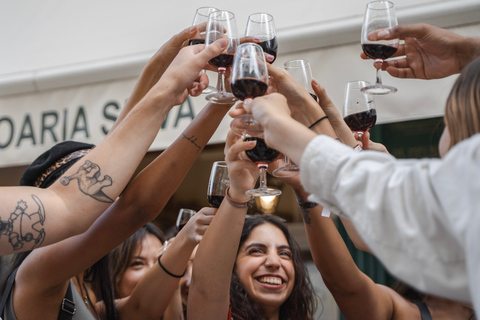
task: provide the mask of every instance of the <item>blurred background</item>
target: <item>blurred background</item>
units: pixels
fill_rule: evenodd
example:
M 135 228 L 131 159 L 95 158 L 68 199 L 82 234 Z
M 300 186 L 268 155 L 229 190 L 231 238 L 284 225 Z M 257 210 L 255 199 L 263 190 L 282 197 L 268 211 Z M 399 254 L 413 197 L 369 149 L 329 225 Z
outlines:
M 156 50 L 174 34 L 191 25 L 196 7 L 211 6 L 235 12 L 239 33 L 243 34 L 248 15 L 257 12 L 266 12 L 273 15 L 277 29 L 278 55 L 274 65 L 282 67 L 284 62 L 293 59 L 306 59 L 310 61 L 314 77 L 323 85 L 338 108 L 342 108 L 345 84 L 353 79 L 374 82 L 374 70 L 372 60 L 361 60 L 360 32 L 367 0 L 350 0 L 336 1 L 278 0 L 274 2 L 253 0 L 235 1 L 198 1 L 108 0 L 98 1 L 24 0 L 14 1 L 0 0 L 0 37 L 2 45 L 0 52 L 0 186 L 17 185 L 22 172 L 39 154 L 63 140 L 75 140 L 97 144 L 105 137 L 126 101 L 143 67 Z M 430 81 L 396 79 L 383 72 L 383 82 L 398 88 L 397 93 L 375 98 L 378 118 L 372 133 L 372 140 L 382 142 L 397 157 L 438 157 L 437 144 L 442 129 L 444 103 L 456 76 Z M 480 0 L 398 0 L 395 4 L 399 24 L 426 22 L 468 36 L 478 36 L 480 32 Z M 182 184 L 155 222 L 166 232 L 173 227 L 179 208 L 199 209 L 207 205 L 206 190 L 212 162 L 223 159 L 223 145 L 231 119 L 227 116 Z M 270 187 L 281 189 L 283 194 L 269 203 L 258 200 L 249 213 L 275 214 L 285 218 L 302 249 L 321 302 L 317 319 L 333 319 L 341 317 L 312 262 L 300 214 L 293 193 L 277 179 L 269 175 L 268 182 Z M 201 95 L 172 109 L 149 152 L 140 166 L 139 171 L 160 153 L 178 136 L 205 104 L 205 96 Z M 343 234 L 359 267 L 376 281 L 390 285 L 394 280 L 374 257 L 355 250 L 339 223 L 339 229 Z M 210 81 L 215 84 L 217 74 L 209 72 Z

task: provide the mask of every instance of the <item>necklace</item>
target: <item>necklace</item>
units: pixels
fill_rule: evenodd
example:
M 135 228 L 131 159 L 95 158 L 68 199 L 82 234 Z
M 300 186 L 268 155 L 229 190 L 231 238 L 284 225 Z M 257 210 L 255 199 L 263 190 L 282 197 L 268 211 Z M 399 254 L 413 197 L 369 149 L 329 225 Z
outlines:
M 89 305 L 89 300 L 90 300 L 88 296 L 88 291 L 83 281 L 81 283 L 78 277 L 78 275 L 75 275 L 76 279 L 79 286 L 80 291 L 80 295 L 81 295 L 84 302 L 88 307 Z M 85 295 L 83 291 L 83 290 L 85 290 Z

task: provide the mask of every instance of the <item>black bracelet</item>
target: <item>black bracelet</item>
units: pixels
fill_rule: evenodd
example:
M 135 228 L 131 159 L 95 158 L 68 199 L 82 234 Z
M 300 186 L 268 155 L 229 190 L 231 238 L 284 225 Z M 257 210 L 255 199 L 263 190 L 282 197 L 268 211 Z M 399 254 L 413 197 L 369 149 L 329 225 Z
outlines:
M 326 115 L 322 117 L 309 126 L 309 129 L 311 129 L 317 124 L 323 120 L 329 117 Z
M 166 273 L 170 276 L 176 278 L 181 278 L 185 275 L 186 269 L 182 275 L 176 275 L 168 271 L 163 265 L 160 260 L 160 258 L 161 258 L 163 254 L 158 257 L 158 262 L 160 266 L 163 270 Z
M 299 208 L 308 209 L 313 208 L 319 205 L 318 203 L 314 202 L 306 202 L 299 200 L 297 200 L 298 204 L 301 207 Z

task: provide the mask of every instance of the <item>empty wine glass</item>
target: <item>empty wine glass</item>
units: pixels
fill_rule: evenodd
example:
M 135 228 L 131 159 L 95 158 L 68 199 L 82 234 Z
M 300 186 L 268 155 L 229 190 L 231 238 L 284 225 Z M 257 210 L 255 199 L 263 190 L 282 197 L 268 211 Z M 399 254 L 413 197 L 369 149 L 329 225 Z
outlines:
M 352 132 L 356 132 L 361 136 L 366 131 L 370 130 L 375 125 L 377 117 L 373 96 L 366 92 L 362 91 L 362 88 L 367 87 L 371 84 L 365 81 L 353 81 L 347 83 L 345 90 L 344 108 L 343 109 L 344 120 Z
M 258 44 L 252 43 L 244 43 L 238 47 L 235 56 L 231 76 L 231 83 L 232 93 L 239 99 L 244 101 L 244 104 L 250 103 L 255 97 L 264 95 L 268 88 L 268 71 L 263 50 Z M 263 128 L 258 121 L 257 122 L 251 114 L 245 114 L 235 118 L 231 123 L 231 129 L 239 135 L 247 134 L 250 136 L 257 136 L 263 133 Z
M 207 24 L 210 13 L 220 11 L 216 8 L 212 7 L 201 7 L 196 10 L 192 24 L 192 26 L 198 26 L 202 24 Z M 204 31 L 196 34 L 194 38 L 189 41 L 189 45 L 201 44 L 205 44 L 205 38 L 206 32 Z M 209 85 L 209 86 L 202 91 L 203 94 L 207 94 L 211 93 L 215 91 L 215 87 Z M 202 71 L 206 74 L 206 70 Z
M 226 11 L 218 11 L 210 13 L 207 25 L 205 43 L 208 46 L 215 41 L 223 38 L 227 38 L 229 42 L 224 51 L 219 55 L 209 61 L 210 64 L 218 69 L 218 78 L 216 92 L 210 94 L 205 98 L 209 101 L 222 104 L 229 104 L 234 102 L 237 100 L 233 94 L 226 92 L 225 87 L 225 76 L 226 70 L 232 66 L 234 55 L 238 46 L 239 42 L 236 24 L 235 16 L 232 12 Z
M 297 59 L 295 60 L 290 60 L 284 63 L 284 67 L 291 75 L 312 97 L 316 102 L 318 99 L 313 90 L 311 84 L 313 78 L 311 69 L 309 61 L 302 59 Z M 299 174 L 299 166 L 291 163 L 290 159 L 285 155 L 284 162 L 285 160 L 285 165 L 273 171 L 272 174 L 276 177 L 288 177 L 295 176 Z
M 276 36 L 276 32 L 275 25 L 273 17 L 269 14 L 265 13 L 256 13 L 250 15 L 248 19 L 245 34 L 246 36 L 257 37 L 260 39 L 259 45 L 261 46 L 264 52 L 269 54 L 274 57 L 272 64 L 275 60 L 277 55 L 278 45 Z
M 179 212 L 176 223 L 177 230 L 179 231 L 186 225 L 188 221 L 196 212 L 195 210 L 182 208 Z
M 207 190 L 207 197 L 209 204 L 213 207 L 218 208 L 222 202 L 224 198 L 227 189 L 230 184 L 227 165 L 225 161 L 216 161 L 213 165 L 211 171 L 208 185 Z
M 368 57 L 375 60 L 376 76 L 376 81 L 374 85 L 370 85 L 362 89 L 363 90 L 371 94 L 375 94 L 380 95 L 398 91 L 395 87 L 382 84 L 381 75 L 381 67 L 384 60 L 392 56 L 398 49 L 399 39 L 375 41 L 369 40 L 368 35 L 372 32 L 381 29 L 390 28 L 398 25 L 393 2 L 387 1 L 374 1 L 367 4 L 364 19 L 361 36 L 361 43 L 363 51 Z

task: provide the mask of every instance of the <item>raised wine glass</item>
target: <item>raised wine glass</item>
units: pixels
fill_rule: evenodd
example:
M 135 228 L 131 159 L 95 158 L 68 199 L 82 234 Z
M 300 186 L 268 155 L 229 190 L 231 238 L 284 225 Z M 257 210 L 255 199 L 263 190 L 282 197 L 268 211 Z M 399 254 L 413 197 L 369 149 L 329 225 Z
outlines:
M 353 81 L 347 83 L 345 90 L 344 108 L 343 110 L 344 120 L 352 132 L 356 132 L 361 136 L 366 131 L 370 130 L 375 125 L 377 117 L 373 96 L 368 93 L 361 90 L 363 88 L 370 85 L 370 83 L 363 81 Z
M 272 64 L 275 60 L 277 55 L 278 45 L 276 35 L 276 31 L 273 16 L 267 13 L 254 13 L 249 16 L 247 23 L 245 34 L 246 36 L 257 37 L 260 39 L 259 45 L 261 46 L 264 52 L 269 54 L 274 57 Z
M 227 189 L 230 184 L 227 165 L 225 161 L 216 161 L 213 165 L 211 171 L 208 185 L 207 190 L 207 197 L 209 204 L 213 207 L 218 208 L 222 202 L 224 198 Z
M 311 85 L 312 77 L 312 73 L 309 61 L 302 59 L 297 59 L 295 60 L 290 60 L 284 63 L 284 67 L 291 75 L 312 97 L 315 101 L 319 101 L 313 90 Z M 295 176 L 299 174 L 299 166 L 291 163 L 290 159 L 285 155 L 285 165 L 273 171 L 272 174 L 276 177 L 288 177 Z
M 374 41 L 368 39 L 368 34 L 374 31 L 381 29 L 390 28 L 398 25 L 394 5 L 391 1 L 375 1 L 368 3 L 366 8 L 362 30 L 361 39 L 361 43 L 363 51 L 368 57 L 375 60 L 376 76 L 376 83 L 363 88 L 362 90 L 372 94 L 380 95 L 397 92 L 397 88 L 391 86 L 383 85 L 381 78 L 381 67 L 384 60 L 392 56 L 398 49 L 399 39 Z
M 212 7 L 201 7 L 196 10 L 192 24 L 192 26 L 199 26 L 203 24 L 207 24 L 210 13 L 219 11 L 219 9 Z M 205 39 L 206 31 L 201 31 L 196 34 L 194 38 L 189 41 L 189 45 L 201 44 L 205 44 Z M 209 85 L 209 86 L 202 91 L 203 94 L 209 94 L 215 92 L 215 87 Z M 206 74 L 206 70 L 202 71 Z
M 188 221 L 196 212 L 195 210 L 182 208 L 182 210 L 181 208 L 177 217 L 176 224 L 177 230 L 179 231 L 185 226 Z
M 262 96 L 266 91 L 268 87 L 268 74 L 267 67 L 263 50 L 258 44 L 250 43 L 246 43 L 239 46 L 235 55 L 232 72 L 231 85 L 233 94 L 245 103 L 250 103 L 255 97 Z M 246 191 L 246 194 L 255 197 L 263 196 L 280 195 L 281 190 L 268 189 L 266 176 L 268 164 L 277 158 L 280 152 L 267 146 L 263 138 L 263 127 L 250 114 L 246 114 L 236 117 L 231 123 L 231 129 L 246 141 L 256 141 L 256 145 L 253 149 L 245 151 L 250 160 L 256 163 L 260 171 L 260 184 L 259 188 Z
M 213 93 L 206 96 L 206 100 L 221 104 L 229 104 L 237 101 L 234 95 L 225 91 L 225 76 L 226 70 L 232 66 L 234 55 L 239 44 L 238 34 L 237 32 L 235 16 L 232 12 L 226 11 L 218 11 L 210 13 L 207 25 L 205 43 L 208 46 L 215 41 L 224 38 L 228 38 L 228 45 L 222 53 L 209 61 L 210 65 L 216 67 L 218 71 L 218 78 L 216 92 Z

